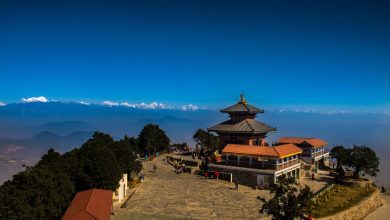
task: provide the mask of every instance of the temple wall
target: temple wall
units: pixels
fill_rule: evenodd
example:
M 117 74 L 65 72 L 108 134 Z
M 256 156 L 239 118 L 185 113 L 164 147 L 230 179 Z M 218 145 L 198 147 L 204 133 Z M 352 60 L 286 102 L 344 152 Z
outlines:
M 263 136 L 256 136 L 238 135 L 234 135 L 228 136 L 224 135 L 220 135 L 219 137 L 220 143 L 219 143 L 222 148 L 228 144 L 234 144 L 253 145 L 260 145 L 265 144 L 265 137 Z M 260 139 L 260 143 L 258 144 L 256 144 L 256 140 L 259 139 Z
M 234 182 L 235 178 L 239 178 L 238 179 L 239 184 L 251 187 L 254 187 L 258 185 L 257 182 L 257 174 L 266 175 L 272 178 L 273 178 L 273 175 L 267 174 L 269 175 L 265 174 L 257 173 L 252 171 L 238 170 L 220 167 L 210 164 L 209 166 L 209 170 L 221 172 L 226 173 L 232 173 Z

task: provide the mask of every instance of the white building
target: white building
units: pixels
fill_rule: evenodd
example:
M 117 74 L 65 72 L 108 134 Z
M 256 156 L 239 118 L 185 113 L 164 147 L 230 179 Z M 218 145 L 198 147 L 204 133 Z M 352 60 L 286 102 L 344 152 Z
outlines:
M 290 137 L 282 137 L 278 140 L 279 144 L 294 144 L 301 148 L 303 151 L 302 156 L 301 154 L 301 159 L 307 163 L 312 165 L 314 169 L 318 169 L 324 166 L 328 166 L 329 164 L 329 152 L 324 148 L 327 144 L 326 142 L 320 139 L 316 138 L 310 138 Z
M 113 194 L 113 198 L 118 200 L 120 202 L 124 200 L 127 194 L 128 182 L 128 174 L 123 174 L 123 175 L 119 182 L 119 186 Z

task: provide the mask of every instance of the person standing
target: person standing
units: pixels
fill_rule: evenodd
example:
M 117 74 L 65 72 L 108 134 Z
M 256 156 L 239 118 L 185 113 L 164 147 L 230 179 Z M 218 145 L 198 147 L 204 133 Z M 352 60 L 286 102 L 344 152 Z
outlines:
M 235 181 L 235 190 L 238 191 L 238 178 L 236 178 Z
M 176 174 L 179 174 L 179 165 L 176 161 L 174 164 Z
M 185 173 L 186 167 L 185 163 L 182 163 L 182 172 Z
M 157 167 L 157 165 L 155 163 L 153 167 L 154 173 L 156 173 Z
M 220 173 L 217 171 L 214 172 L 214 176 L 218 181 Z

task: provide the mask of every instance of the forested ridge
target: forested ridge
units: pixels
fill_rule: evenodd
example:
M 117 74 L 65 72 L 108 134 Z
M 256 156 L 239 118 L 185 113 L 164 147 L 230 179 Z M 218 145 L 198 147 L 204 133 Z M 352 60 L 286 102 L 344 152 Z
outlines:
M 51 149 L 43 155 L 38 163 L 13 176 L 12 180 L 6 182 L 0 186 L 0 219 L 60 219 L 76 193 L 80 191 L 93 188 L 106 189 L 114 191 L 118 187 L 118 183 L 124 172 L 129 174 L 133 171 L 139 173 L 142 169 L 142 165 L 137 159 L 137 155 L 153 154 L 157 151 L 165 151 L 169 146 L 170 140 L 162 129 L 157 125 L 148 124 L 143 128 L 138 137 L 130 137 L 126 136 L 119 140 L 115 140 L 108 134 L 97 132 L 81 146 L 61 155 L 61 154 Z

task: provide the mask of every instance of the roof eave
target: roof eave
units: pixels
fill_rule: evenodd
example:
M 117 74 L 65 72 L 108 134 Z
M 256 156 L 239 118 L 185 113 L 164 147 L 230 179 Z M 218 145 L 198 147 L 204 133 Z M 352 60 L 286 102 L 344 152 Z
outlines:
M 269 132 L 276 132 L 272 130 L 273 131 L 263 131 L 259 132 L 249 131 L 237 131 L 225 130 L 209 129 L 208 130 L 208 131 L 212 132 L 229 133 L 244 133 L 259 134 L 265 134 Z
M 239 112 L 242 113 L 240 112 L 249 113 L 255 114 L 260 113 L 264 113 L 264 110 L 254 111 L 236 111 L 221 109 L 220 112 L 225 113 L 235 113 Z

